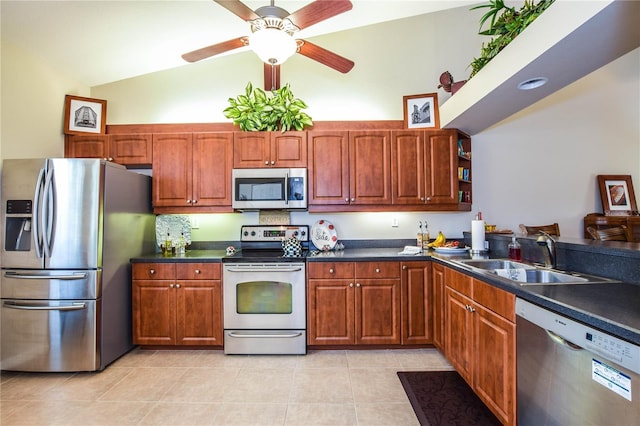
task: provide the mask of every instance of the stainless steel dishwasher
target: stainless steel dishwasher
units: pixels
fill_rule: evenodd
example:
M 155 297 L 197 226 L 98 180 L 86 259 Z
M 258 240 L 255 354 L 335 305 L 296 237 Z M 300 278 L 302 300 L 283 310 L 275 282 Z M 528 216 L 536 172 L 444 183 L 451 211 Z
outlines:
M 517 326 L 517 409 L 519 426 L 536 425 L 577 425 L 582 426 L 637 425 L 640 418 L 640 346 L 620 339 L 518 298 L 516 302 Z

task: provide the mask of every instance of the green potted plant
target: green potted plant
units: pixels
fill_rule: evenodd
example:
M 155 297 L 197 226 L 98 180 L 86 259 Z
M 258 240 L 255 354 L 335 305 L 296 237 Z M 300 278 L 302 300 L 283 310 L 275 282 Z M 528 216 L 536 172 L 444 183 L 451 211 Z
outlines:
M 481 49 L 480 57 L 474 59 L 470 65 L 472 69 L 469 79 L 475 75 L 518 35 L 528 26 L 545 10 L 555 1 L 553 0 L 541 0 L 537 3 L 533 0 L 525 0 L 523 6 L 518 10 L 513 7 L 507 7 L 503 0 L 489 0 L 488 3 L 475 6 L 469 10 L 488 8 L 487 12 L 480 20 L 480 28 L 481 30 L 486 21 L 490 19 L 490 24 L 487 30 L 478 32 L 482 35 L 494 36 L 486 45 L 483 43 Z
M 308 107 L 305 102 L 295 97 L 288 84 L 267 94 L 268 93 L 258 87 L 254 88 L 249 81 L 245 89 L 245 93 L 228 99 L 230 106 L 223 111 L 225 117 L 229 118 L 244 131 L 271 131 L 280 130 L 284 132 L 290 130 L 302 130 L 306 127 L 313 125 L 311 117 L 302 110 Z

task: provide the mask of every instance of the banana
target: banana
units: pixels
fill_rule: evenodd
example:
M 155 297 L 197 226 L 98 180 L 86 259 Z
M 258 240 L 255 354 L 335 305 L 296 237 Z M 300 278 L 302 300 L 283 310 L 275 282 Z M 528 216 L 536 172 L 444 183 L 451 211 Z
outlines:
M 437 235 L 436 239 L 428 244 L 428 247 L 439 247 L 443 246 L 446 242 L 446 237 L 440 230 Z

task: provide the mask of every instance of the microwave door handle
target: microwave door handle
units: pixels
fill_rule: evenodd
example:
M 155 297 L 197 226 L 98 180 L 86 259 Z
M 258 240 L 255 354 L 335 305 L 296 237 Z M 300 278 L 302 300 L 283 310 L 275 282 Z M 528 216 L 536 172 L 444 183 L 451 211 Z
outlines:
M 41 200 L 45 170 L 43 167 L 40 171 L 36 180 L 33 205 L 33 217 L 32 221 L 33 239 L 37 258 L 41 258 L 43 254 L 41 250 L 42 244 L 42 238 L 40 226 L 42 213 L 41 212 L 42 205 Z
M 54 203 L 55 200 L 52 186 L 53 184 L 53 170 L 51 167 L 46 173 L 43 198 L 43 210 L 41 220 L 42 232 L 44 232 L 43 240 L 44 253 L 46 257 L 51 257 L 52 243 L 53 223 L 55 206 Z

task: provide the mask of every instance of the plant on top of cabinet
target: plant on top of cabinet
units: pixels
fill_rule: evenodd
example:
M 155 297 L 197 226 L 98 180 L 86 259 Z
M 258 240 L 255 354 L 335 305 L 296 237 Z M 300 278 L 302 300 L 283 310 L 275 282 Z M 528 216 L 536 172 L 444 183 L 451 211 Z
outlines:
M 271 97 L 260 87 L 254 88 L 249 81 L 245 89 L 245 93 L 228 99 L 230 106 L 223 111 L 224 115 L 229 118 L 244 131 L 272 131 L 279 130 L 283 132 L 294 129 L 299 131 L 313 125 L 311 117 L 302 110 L 307 107 L 306 103 L 300 99 L 295 97 L 288 84 L 276 90 L 271 91 Z
M 487 12 L 480 20 L 480 30 L 487 20 L 491 19 L 488 30 L 478 32 L 481 35 L 496 36 L 486 44 L 482 43 L 481 53 L 479 58 L 474 58 L 470 65 L 472 69 L 469 80 L 488 63 L 505 47 L 530 24 L 552 4 L 555 0 L 540 0 L 536 5 L 535 0 L 525 0 L 523 6 L 518 10 L 513 7 L 509 7 L 505 5 L 504 0 L 489 0 L 488 3 L 475 6 L 469 10 L 488 8 Z

